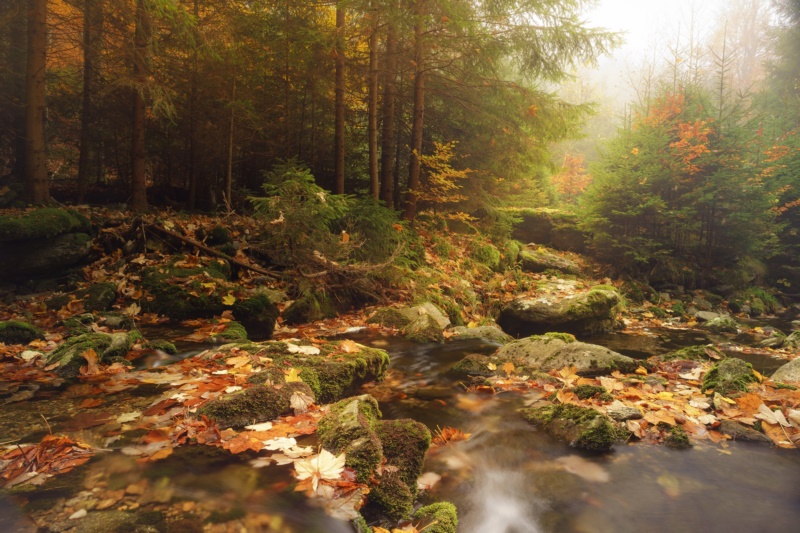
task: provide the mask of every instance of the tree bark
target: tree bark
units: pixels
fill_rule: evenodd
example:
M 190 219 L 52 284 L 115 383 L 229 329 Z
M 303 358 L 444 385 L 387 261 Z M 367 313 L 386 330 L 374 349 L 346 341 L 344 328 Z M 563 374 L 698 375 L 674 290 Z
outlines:
M 47 36 L 46 14 L 47 16 L 46 0 L 28 0 L 28 40 L 26 98 L 26 129 L 25 188 L 27 202 L 37 204 L 47 203 L 49 199 L 49 187 L 47 169 L 45 134 L 45 122 L 46 88 L 45 83 Z
M 398 3 L 394 0 L 390 4 L 390 12 L 387 18 L 386 63 L 384 87 L 382 117 L 381 164 L 381 188 L 380 197 L 388 207 L 394 206 L 393 161 L 393 152 L 395 125 L 395 109 L 397 65 L 397 33 L 393 18 Z
M 370 194 L 374 199 L 378 200 L 380 196 L 380 190 L 378 168 L 378 122 L 377 118 L 378 96 L 378 20 L 376 2 L 372 0 L 371 4 L 372 26 L 369 41 L 369 91 L 368 114 L 368 162 L 370 190 Z
M 231 107 L 229 127 L 228 146 L 228 155 L 225 184 L 225 194 L 224 198 L 226 203 L 229 208 L 232 206 L 232 180 L 234 137 L 235 113 L 236 91 L 236 79 L 235 74 L 232 81 L 231 96 Z
M 188 206 L 190 210 L 195 210 L 197 203 L 197 187 L 198 183 L 197 160 L 197 122 L 195 117 L 197 106 L 198 67 L 199 61 L 198 55 L 199 41 L 199 33 L 195 25 L 194 34 L 194 45 L 192 57 L 192 71 L 190 83 L 189 118 L 189 158 L 188 167 L 189 171 L 188 176 L 189 180 L 188 187 L 189 191 Z M 199 24 L 199 9 L 198 0 L 193 0 L 193 13 L 197 24 Z
M 415 219 L 417 207 L 417 197 L 420 181 L 420 156 L 422 152 L 422 140 L 424 117 L 424 85 L 425 81 L 424 58 L 424 45 L 423 41 L 424 33 L 424 0 L 415 0 L 414 7 L 415 16 L 414 31 L 414 55 L 415 65 L 414 94 L 413 98 L 414 104 L 411 138 L 411 150 L 407 190 L 403 218 L 408 221 Z
M 87 191 L 91 175 L 96 174 L 95 169 L 98 163 L 97 156 L 97 137 L 94 132 L 97 127 L 97 115 L 95 101 L 98 87 L 99 63 L 101 55 L 101 37 L 103 22 L 103 0 L 84 0 L 83 56 L 84 62 L 79 162 L 78 169 L 78 201 L 83 202 Z
M 140 212 L 147 210 L 146 181 L 146 151 L 145 147 L 146 135 L 146 103 L 144 93 L 150 74 L 149 64 L 150 60 L 151 20 L 146 4 L 147 0 L 137 0 L 136 4 L 134 45 L 133 78 L 134 83 L 132 116 L 131 179 L 131 191 L 130 210 Z
M 344 44 L 345 10 L 339 1 L 336 7 L 336 45 L 335 50 L 336 54 L 335 63 L 335 186 L 334 193 L 339 194 L 344 194 L 345 188 L 344 163 L 345 157 L 345 145 L 344 136 L 345 104 L 344 100 L 345 86 L 345 48 Z
M 22 181 L 25 177 L 26 141 L 26 80 L 27 58 L 27 0 L 16 0 L 9 7 L 9 45 L 7 50 L 6 63 L 10 81 L 12 121 L 14 144 L 14 163 L 11 169 L 11 175 Z

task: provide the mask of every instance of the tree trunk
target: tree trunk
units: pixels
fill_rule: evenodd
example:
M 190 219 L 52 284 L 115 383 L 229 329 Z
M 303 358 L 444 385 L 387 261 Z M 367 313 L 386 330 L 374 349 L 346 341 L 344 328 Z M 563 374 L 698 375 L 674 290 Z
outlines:
M 393 162 L 393 151 L 394 139 L 397 61 L 397 38 L 396 27 L 393 21 L 394 12 L 398 3 L 394 0 L 391 4 L 389 16 L 387 20 L 386 63 L 382 112 L 383 116 L 381 150 L 381 188 L 380 197 L 389 208 L 394 205 Z
M 146 181 L 146 153 L 145 149 L 146 105 L 144 93 L 150 75 L 149 68 L 150 56 L 151 24 L 150 15 L 147 10 L 146 0 L 137 0 L 135 20 L 133 82 L 134 82 L 132 120 L 132 141 L 131 156 L 132 164 L 130 209 L 139 212 L 147 210 Z
M 189 118 L 189 160 L 188 164 L 189 174 L 188 192 L 189 196 L 188 201 L 188 206 L 190 210 L 195 210 L 197 203 L 197 187 L 198 183 L 197 160 L 197 123 L 195 115 L 197 107 L 198 62 L 199 33 L 195 25 L 194 36 L 194 45 L 192 57 L 192 71 L 190 83 Z M 193 13 L 197 24 L 199 19 L 199 9 L 198 0 L 193 0 Z
M 26 198 L 29 203 L 40 204 L 49 202 L 49 187 L 47 169 L 45 138 L 45 122 L 46 90 L 45 82 L 47 41 L 46 8 L 47 0 L 29 0 L 28 9 L 28 41 L 26 99 L 26 129 L 25 186 Z
M 27 17 L 28 9 L 26 0 L 17 0 L 8 7 L 10 15 L 8 19 L 9 29 L 9 45 L 6 58 L 9 79 L 11 80 L 11 97 L 12 123 L 14 143 L 14 163 L 11 169 L 11 175 L 22 181 L 25 177 L 26 141 L 26 95 L 27 41 Z
M 368 147 L 370 194 L 376 201 L 380 195 L 378 165 L 378 122 L 377 117 L 378 95 L 378 18 L 375 0 L 371 0 L 372 27 L 369 42 L 369 91 L 368 114 Z
M 345 151 L 344 133 L 345 107 L 344 97 L 345 89 L 345 47 L 344 42 L 345 12 L 340 0 L 336 8 L 336 32 L 335 85 L 335 186 L 334 193 L 344 195 L 345 185 L 344 167 Z
M 95 132 L 97 125 L 97 115 L 95 101 L 98 88 L 99 61 L 101 56 L 101 35 L 103 23 L 103 5 L 102 0 L 84 0 L 83 56 L 84 62 L 79 162 L 78 169 L 78 201 L 83 202 L 92 176 L 97 174 L 96 167 L 98 163 L 97 156 L 97 136 Z
M 229 209 L 232 205 L 232 180 L 233 158 L 235 113 L 236 91 L 236 78 L 235 74 L 232 81 L 231 96 L 231 107 L 229 127 L 228 146 L 228 156 L 225 183 L 225 194 L 224 199 Z
M 415 219 L 417 206 L 417 198 L 420 182 L 420 158 L 422 151 L 422 140 L 424 117 L 424 85 L 425 77 L 423 48 L 424 0 L 415 0 L 414 47 L 415 71 L 413 100 L 414 104 L 411 138 L 411 150 L 407 190 L 403 218 L 408 221 Z

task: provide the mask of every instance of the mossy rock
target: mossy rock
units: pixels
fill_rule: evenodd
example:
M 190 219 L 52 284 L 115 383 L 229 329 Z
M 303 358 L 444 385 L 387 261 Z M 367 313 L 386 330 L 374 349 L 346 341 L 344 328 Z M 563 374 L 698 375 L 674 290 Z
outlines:
M 89 313 L 84 313 L 86 314 L 77 315 L 64 320 L 62 324 L 66 329 L 69 336 L 76 336 L 93 332 L 92 326 L 95 322 L 95 316 Z
M 717 333 L 738 333 L 738 324 L 731 316 L 721 316 L 704 323 L 701 327 L 704 329 Z
M 84 300 L 84 307 L 88 312 L 101 311 L 106 311 L 110 310 L 117 296 L 116 289 L 116 284 L 110 282 L 93 284 L 84 291 L 85 295 Z
M 779 367 L 772 376 L 773 381 L 781 382 L 800 383 L 800 358 L 797 358 Z
M 376 400 L 372 396 L 363 395 L 342 400 L 332 405 L 328 413 L 320 419 L 317 434 L 322 445 L 336 454 L 346 453 L 346 465 L 354 469 L 359 482 L 367 483 L 383 460 L 383 449 L 376 431 L 377 422 L 382 416 Z
M 304 324 L 318 320 L 337 317 L 338 313 L 337 305 L 326 295 L 315 296 L 305 296 L 296 300 L 283 311 L 283 322 L 290 325 Z
M 174 355 L 178 353 L 178 350 L 174 343 L 164 339 L 154 339 L 156 340 L 149 341 L 145 343 L 144 347 L 150 349 L 157 350 L 161 351 L 170 355 Z
M 515 340 L 511 336 L 502 331 L 498 326 L 479 326 L 475 327 L 457 326 L 448 330 L 453 334 L 450 340 L 457 339 L 480 339 L 502 345 Z
M 444 336 L 443 331 L 438 322 L 431 315 L 422 315 L 404 329 L 404 334 L 406 338 L 415 342 L 423 343 L 444 342 Z
M 289 413 L 293 412 L 291 405 L 291 397 L 296 392 L 300 392 L 313 398 L 313 393 L 307 384 L 300 382 L 288 382 L 275 386 L 259 385 L 209 401 L 197 411 L 198 415 L 203 415 L 215 421 L 219 427 L 242 427 L 246 425 L 272 420 Z
M 257 294 L 249 298 L 236 301 L 233 306 L 233 313 L 237 320 L 246 329 L 246 333 L 251 337 L 258 340 L 269 339 L 273 334 L 276 322 L 280 312 L 276 305 L 272 302 L 268 296 L 263 294 Z
M 431 444 L 431 433 L 425 425 L 411 419 L 398 419 L 394 420 L 380 420 L 376 426 L 376 431 L 383 447 L 383 451 L 387 464 L 398 467 L 398 473 L 401 479 L 409 488 L 412 495 L 416 495 L 417 480 L 422 471 L 425 455 Z
M 504 331 L 512 335 L 523 335 L 540 334 L 555 330 L 579 335 L 603 333 L 613 330 L 617 325 L 616 315 L 622 300 L 620 294 L 612 287 L 600 285 L 588 291 L 563 298 L 549 297 L 521 297 L 514 300 L 501 310 L 497 322 Z
M 45 301 L 45 304 L 48 310 L 57 311 L 68 305 L 71 300 L 70 294 L 56 294 Z
M 0 321 L 0 342 L 8 344 L 27 344 L 35 340 L 44 338 L 44 333 L 38 328 L 26 322 L 13 320 L 7 321 Z
M 666 446 L 676 449 L 686 449 L 691 447 L 691 442 L 687 433 L 681 426 L 673 426 L 669 431 L 667 436 L 664 442 Z
M 687 347 L 676 351 L 661 355 L 657 358 L 661 361 L 683 360 L 700 361 L 708 361 L 712 359 L 725 359 L 726 355 L 721 351 L 712 345 L 694 345 L 696 346 Z M 709 353 L 714 354 L 715 357 L 712 358 Z
M 457 508 L 451 502 L 438 502 L 423 507 L 417 510 L 414 514 L 414 519 L 421 521 L 422 528 L 427 533 L 456 533 L 458 528 Z
M 578 398 L 582 400 L 586 400 L 592 398 L 603 395 L 608 395 L 608 391 L 604 388 L 606 387 L 591 385 L 580 385 L 570 389 Z
M 570 404 L 556 404 L 524 409 L 520 412 L 527 421 L 543 428 L 548 434 L 557 439 L 567 442 L 573 447 L 596 451 L 609 451 L 619 436 L 616 427 L 610 418 L 593 409 Z
M 338 343 L 323 344 L 316 346 L 321 350 L 319 355 L 308 355 L 289 352 L 288 346 L 285 342 L 270 341 L 238 346 L 239 348 L 270 357 L 275 368 L 284 369 L 292 367 L 298 369 L 300 378 L 309 385 L 320 403 L 327 403 L 339 400 L 354 392 L 367 381 L 381 380 L 389 364 L 389 356 L 385 351 L 360 345 L 358 353 L 337 351 Z M 275 377 L 271 374 L 262 372 L 263 376 L 258 374 L 251 379 L 263 382 Z
M 70 338 L 52 352 L 47 355 L 47 364 L 58 363 L 57 374 L 63 377 L 72 378 L 78 376 L 81 366 L 86 365 L 86 359 L 80 355 L 91 349 L 98 355 L 98 363 L 108 363 L 114 359 L 123 357 L 128 352 L 135 341 L 142 338 L 137 331 L 128 333 L 115 333 L 111 334 L 99 333 L 87 333 Z
M 792 331 L 784 340 L 781 347 L 787 349 L 795 349 L 800 348 L 800 330 L 796 331 Z
M 89 220 L 78 212 L 73 210 L 57 208 L 39 208 L 21 215 L 8 215 L 0 216 L 0 242 L 49 239 L 63 234 L 77 232 L 86 233 L 91 230 L 91 224 Z
M 178 320 L 193 318 L 208 318 L 219 315 L 227 308 L 221 300 L 230 291 L 226 282 L 225 267 L 220 263 L 213 262 L 205 267 L 182 268 L 171 267 L 159 268 L 148 268 L 142 272 L 142 286 L 148 293 L 151 298 L 144 298 L 142 307 L 145 311 L 157 313 Z M 202 285 L 212 282 L 216 286 L 211 293 Z
M 751 364 L 746 362 L 742 359 L 731 357 L 713 366 L 705 375 L 702 386 L 702 392 L 712 389 L 719 394 L 726 396 L 747 391 L 747 385 L 758 381 Z
M 248 342 L 248 333 L 244 326 L 241 323 L 234 321 L 229 322 L 225 323 L 225 330 L 215 335 L 214 337 L 218 342 L 229 343 Z
M 502 257 L 500 251 L 493 245 L 487 242 L 480 241 L 476 241 L 471 245 L 472 259 L 493 271 L 499 271 Z
M 104 511 L 91 511 L 83 518 L 74 521 L 76 526 L 75 533 L 106 533 L 111 531 L 120 532 L 132 532 L 137 531 L 137 518 L 136 514 L 127 512 L 112 510 L 106 510 Z
M 500 359 L 524 361 L 524 366 L 532 370 L 543 372 L 574 366 L 579 375 L 593 376 L 597 375 L 608 374 L 616 370 L 623 372 L 632 372 L 639 366 L 640 362 L 601 346 L 576 341 L 570 336 L 564 340 L 563 333 L 546 335 L 537 335 L 515 341 L 499 348 L 495 355 Z
M 208 244 L 215 245 L 221 245 L 230 243 L 232 241 L 231 237 L 230 232 L 227 227 L 221 226 L 214 226 L 209 232 L 206 241 Z
M 555 271 L 571 275 L 576 275 L 580 274 L 580 267 L 574 262 L 562 257 L 544 250 L 538 249 L 527 249 L 521 251 L 519 255 L 520 269 L 526 272 L 540 273 L 550 271 Z
M 718 430 L 736 441 L 761 442 L 769 444 L 772 443 L 771 439 L 764 434 L 753 428 L 733 420 L 721 420 Z
M 403 480 L 400 472 L 389 471 L 380 476 L 378 485 L 371 489 L 369 495 L 369 502 L 378 506 L 389 519 L 396 521 L 410 517 L 412 511 L 415 495 Z

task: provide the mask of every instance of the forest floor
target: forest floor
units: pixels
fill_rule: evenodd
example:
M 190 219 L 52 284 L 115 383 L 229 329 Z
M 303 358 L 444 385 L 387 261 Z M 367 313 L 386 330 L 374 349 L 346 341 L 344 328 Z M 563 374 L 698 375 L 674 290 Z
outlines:
M 165 459 L 187 444 L 199 444 L 251 456 L 250 465 L 260 468 L 292 465 L 298 487 L 334 517 L 354 519 L 367 493 L 366 485 L 356 482 L 353 472 L 312 446 L 300 446 L 297 439 L 314 434 L 327 405 L 293 405 L 294 414 L 238 430 L 221 427 L 193 413 L 209 400 L 250 387 L 248 378 L 267 367 L 270 358 L 216 342 L 233 318 L 229 310 L 211 318 L 194 318 L 178 322 L 141 310 L 140 298 L 147 298 L 138 274 L 145 267 L 165 267 L 179 253 L 189 267 L 217 258 L 191 244 L 198 234 L 210 234 L 215 227 L 226 226 L 234 240 L 258 234 L 258 221 L 238 216 L 223 218 L 161 213 L 149 221 L 186 239 L 151 239 L 144 248 L 127 253 L 121 247 L 105 252 L 98 246 L 96 260 L 82 269 L 82 277 L 56 308 L 51 291 L 9 297 L 0 309 L 0 320 L 26 320 L 45 332 L 44 338 L 25 344 L 0 344 L 0 487 L 26 511 L 19 524 L 68 531 L 78 520 L 101 511 L 153 512 L 173 526 L 191 514 L 209 532 L 275 526 L 276 515 L 260 512 L 227 517 L 211 504 L 181 500 L 155 480 L 111 481 L 108 468 L 117 475 Z M 774 447 L 797 448 L 800 442 L 800 391 L 754 372 L 757 380 L 733 398 L 703 389 L 703 379 L 719 357 L 710 345 L 706 361 L 646 361 L 634 372 L 592 377 L 577 375 L 573 367 L 550 371 L 552 380 L 538 380 L 506 365 L 481 384 L 465 385 L 456 397 L 436 401 L 456 403 L 461 410 L 478 410 L 484 400 L 498 393 L 539 391 L 552 402 L 590 407 L 604 413 L 623 407 L 638 409 L 642 416 L 623 421 L 630 443 L 657 445 L 676 441 L 674 428 L 680 428 L 690 444 L 724 448 L 733 436 L 725 424 L 757 429 Z M 419 227 L 429 269 L 441 275 L 421 291 L 437 292 L 465 281 L 478 297 L 460 308 L 463 321 L 468 327 L 492 323 L 491 316 L 502 305 L 522 295 L 570 296 L 600 283 L 622 285 L 601 276 L 601 268 L 574 254 L 563 254 L 580 263 L 588 276 L 575 278 L 510 270 L 497 273 L 469 261 L 468 236 Z M 63 379 L 45 357 L 70 337 L 64 321 L 85 314 L 84 301 L 74 295 L 94 283 L 115 283 L 118 292 L 111 308 L 131 319 L 142 335 L 123 356 L 133 364 L 98 364 L 96 354 L 87 351 L 77 379 Z M 304 324 L 289 325 L 279 317 L 272 339 L 309 354 L 333 343 L 332 356 L 357 353 L 365 347 L 346 338 L 349 333 L 399 335 L 399 330 L 366 323 L 375 306 L 407 304 L 420 297 L 420 288 L 403 285 L 374 305 Z M 699 324 L 689 317 L 658 318 L 672 313 L 666 305 L 647 304 L 621 310 L 622 335 L 648 337 L 665 329 L 693 331 Z M 117 449 L 131 461 L 92 470 L 80 481 L 84 487 L 78 496 L 58 498 L 58 490 L 47 505 L 33 506 L 38 488 L 46 489 L 91 458 Z M 241 249 L 233 255 L 240 263 L 234 283 L 244 291 L 268 284 L 270 290 L 293 294 L 295 280 L 256 272 L 263 267 Z M 145 360 L 160 355 L 147 345 L 150 336 L 163 336 L 180 345 L 198 347 L 192 357 L 168 359 L 166 364 Z M 362 388 L 382 402 L 401 399 L 407 394 L 400 386 L 403 368 L 391 368 L 383 381 Z M 124 214 L 103 211 L 103 228 L 96 240 L 120 236 L 130 222 Z M 739 346 L 735 349 L 787 361 L 798 357 L 796 350 Z M 434 439 L 434 448 L 470 437 L 456 428 L 440 428 Z M 95 333 L 112 333 L 122 331 L 99 321 L 88 326 Z M 424 490 L 437 481 L 435 472 L 420 478 L 419 488 Z M 425 526 L 419 521 L 401 523 L 404 532 Z M 581 386 L 596 387 L 602 394 L 578 394 Z M 299 379 L 289 367 L 284 371 L 286 383 Z M 288 299 L 277 304 L 282 312 L 292 302 Z M 445 342 L 453 335 L 446 329 Z

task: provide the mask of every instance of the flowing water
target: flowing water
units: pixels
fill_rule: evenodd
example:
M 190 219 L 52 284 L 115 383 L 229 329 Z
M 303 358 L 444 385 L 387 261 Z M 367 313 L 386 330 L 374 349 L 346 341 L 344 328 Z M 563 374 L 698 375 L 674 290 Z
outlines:
M 442 479 L 421 497 L 426 501 L 452 500 L 459 509 L 460 531 L 468 533 L 754 531 L 774 532 L 797 531 L 800 523 L 800 453 L 747 443 L 730 443 L 727 448 L 704 444 L 685 451 L 643 444 L 619 445 L 609 454 L 584 453 L 557 442 L 523 421 L 516 410 L 538 399 L 540 392 L 489 395 L 471 394 L 447 375 L 450 367 L 468 353 L 491 353 L 497 346 L 480 341 L 455 341 L 440 345 L 420 345 L 389 338 L 362 337 L 355 340 L 387 349 L 392 357 L 390 400 L 380 403 L 384 418 L 415 418 L 433 430 L 450 425 L 473 435 L 469 440 L 440 447 L 429 454 L 425 469 L 440 474 Z M 35 494 L 0 499 L 0 532 L 37 531 L 27 516 L 41 509 L 69 507 L 70 501 L 102 496 L 108 491 L 143 490 L 146 496 L 142 509 L 178 504 L 190 518 L 195 504 L 216 511 L 219 517 L 249 515 L 245 530 L 302 533 L 351 531 L 349 524 L 329 518 L 292 490 L 291 467 L 252 468 L 248 454 L 234 455 L 209 447 L 181 447 L 163 461 L 143 464 L 116 451 L 98 454 L 89 463 L 50 481 Z M 696 333 L 661 331 L 658 335 L 636 337 L 617 334 L 588 339 L 637 358 L 708 340 Z M 59 411 L 58 398 L 32 402 L 37 409 Z M 132 405 L 149 401 L 145 393 L 119 397 Z M 757 369 L 778 364 L 758 355 L 750 357 Z M 47 524 L 51 531 L 64 531 L 75 522 Z M 69 417 L 48 416 L 55 428 Z M 203 520 L 190 523 L 183 531 L 197 531 Z M 166 510 L 160 518 L 174 524 L 175 518 Z M 314 444 L 312 436 L 300 444 Z M 40 428 L 30 435 L 44 434 Z

